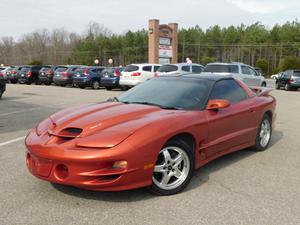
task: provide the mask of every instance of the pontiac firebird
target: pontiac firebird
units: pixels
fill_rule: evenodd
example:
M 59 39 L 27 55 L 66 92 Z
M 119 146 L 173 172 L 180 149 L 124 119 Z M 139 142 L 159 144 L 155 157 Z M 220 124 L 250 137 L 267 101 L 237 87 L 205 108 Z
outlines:
M 190 74 L 185 76 L 169 77 L 158 77 L 150 80 L 124 93 L 120 96 L 101 103 L 84 105 L 66 109 L 51 116 L 43 121 L 30 131 L 25 141 L 27 147 L 26 156 L 26 162 L 30 172 L 36 177 L 55 183 L 74 186 L 78 188 L 101 191 L 118 191 L 144 187 L 148 187 L 154 192 L 161 195 L 168 195 L 177 193 L 183 190 L 191 180 L 194 171 L 212 160 L 229 153 L 249 147 L 257 151 L 264 151 L 269 145 L 276 116 L 275 110 L 276 101 L 269 93 L 271 89 L 265 88 L 250 88 L 240 81 L 230 77 L 211 75 Z

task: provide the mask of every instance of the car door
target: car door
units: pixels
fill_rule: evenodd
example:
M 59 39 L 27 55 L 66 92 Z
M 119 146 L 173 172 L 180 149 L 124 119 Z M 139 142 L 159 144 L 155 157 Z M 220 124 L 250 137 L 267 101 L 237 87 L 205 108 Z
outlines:
M 209 129 L 208 130 L 209 136 L 204 150 L 207 157 L 210 157 L 223 151 L 229 151 L 235 147 L 241 146 L 252 141 L 256 133 L 256 121 L 258 119 L 253 116 L 255 109 L 251 108 L 253 104 L 253 98 L 249 98 L 246 93 L 236 81 L 232 79 L 222 80 L 217 82 L 213 88 L 209 98 L 210 100 L 217 99 L 225 99 L 230 102 L 230 106 L 216 111 L 212 110 L 205 110 L 206 117 L 208 122 Z
M 153 77 L 154 76 L 153 67 L 154 66 L 148 65 L 147 66 L 143 66 L 142 69 L 142 75 L 140 77 L 140 82 L 143 82 Z
M 250 73 L 248 80 L 249 79 L 250 86 L 261 86 L 263 78 L 263 77 L 259 75 L 259 73 L 250 67 L 248 67 L 248 69 Z
M 248 66 L 242 65 L 241 67 L 241 71 L 242 73 L 238 76 L 241 76 L 241 80 L 249 86 L 252 86 L 251 81 L 252 81 L 251 78 L 251 74 Z

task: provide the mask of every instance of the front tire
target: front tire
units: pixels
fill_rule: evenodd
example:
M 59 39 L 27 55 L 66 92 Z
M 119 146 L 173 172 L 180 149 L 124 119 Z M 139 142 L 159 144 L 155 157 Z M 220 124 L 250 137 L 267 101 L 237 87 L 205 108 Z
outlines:
M 160 195 L 170 195 L 175 194 L 183 190 L 189 183 L 193 175 L 194 169 L 194 159 L 193 150 L 184 142 L 180 140 L 169 141 L 160 151 L 154 168 L 152 179 L 152 185 L 149 189 L 153 192 Z
M 291 87 L 287 84 L 285 86 L 285 90 L 287 91 L 291 91 Z
M 3 89 L 0 85 L 0 100 L 2 97 L 3 93 Z
M 280 88 L 280 86 L 278 82 L 276 82 L 275 87 L 278 91 Z
M 256 138 L 255 143 L 254 147 L 253 145 L 253 150 L 258 151 L 263 151 L 267 149 L 271 140 L 272 134 L 272 121 L 270 117 L 266 114 L 265 114 L 260 124 Z

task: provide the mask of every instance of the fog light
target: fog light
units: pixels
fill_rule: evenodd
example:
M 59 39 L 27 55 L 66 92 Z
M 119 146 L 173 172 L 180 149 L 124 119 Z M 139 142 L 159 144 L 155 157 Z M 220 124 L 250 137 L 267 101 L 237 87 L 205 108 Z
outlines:
M 31 169 L 32 167 L 32 159 L 30 154 L 28 152 L 26 156 L 26 161 L 27 167 Z
M 68 167 L 62 164 L 60 164 L 56 166 L 55 173 L 56 178 L 60 179 L 61 180 L 66 179 L 69 175 Z
M 118 161 L 113 164 L 113 168 L 125 169 L 127 166 L 127 161 Z

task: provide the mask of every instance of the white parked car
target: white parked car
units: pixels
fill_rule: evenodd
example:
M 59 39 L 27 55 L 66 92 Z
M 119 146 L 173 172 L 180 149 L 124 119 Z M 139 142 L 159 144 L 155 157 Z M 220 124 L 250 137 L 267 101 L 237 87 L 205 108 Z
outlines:
M 211 63 L 207 64 L 204 70 L 203 74 L 208 74 L 208 73 L 233 76 L 234 78 L 242 80 L 245 83 L 249 86 L 259 86 L 266 87 L 266 82 L 265 78 L 252 67 L 248 65 L 241 63 Z
M 192 63 L 180 63 L 176 64 L 167 64 L 163 65 L 158 69 L 157 74 L 158 76 L 165 75 L 177 75 L 185 73 L 200 73 L 203 71 L 204 67 L 203 65 Z
M 274 79 L 275 80 L 279 78 L 282 73 L 281 71 L 280 73 L 272 75 L 271 74 L 271 79 Z
M 157 64 L 133 64 L 126 66 L 124 70 L 121 72 L 120 77 L 119 85 L 122 87 L 132 87 L 144 82 L 145 81 L 154 77 L 156 72 L 161 65 Z

